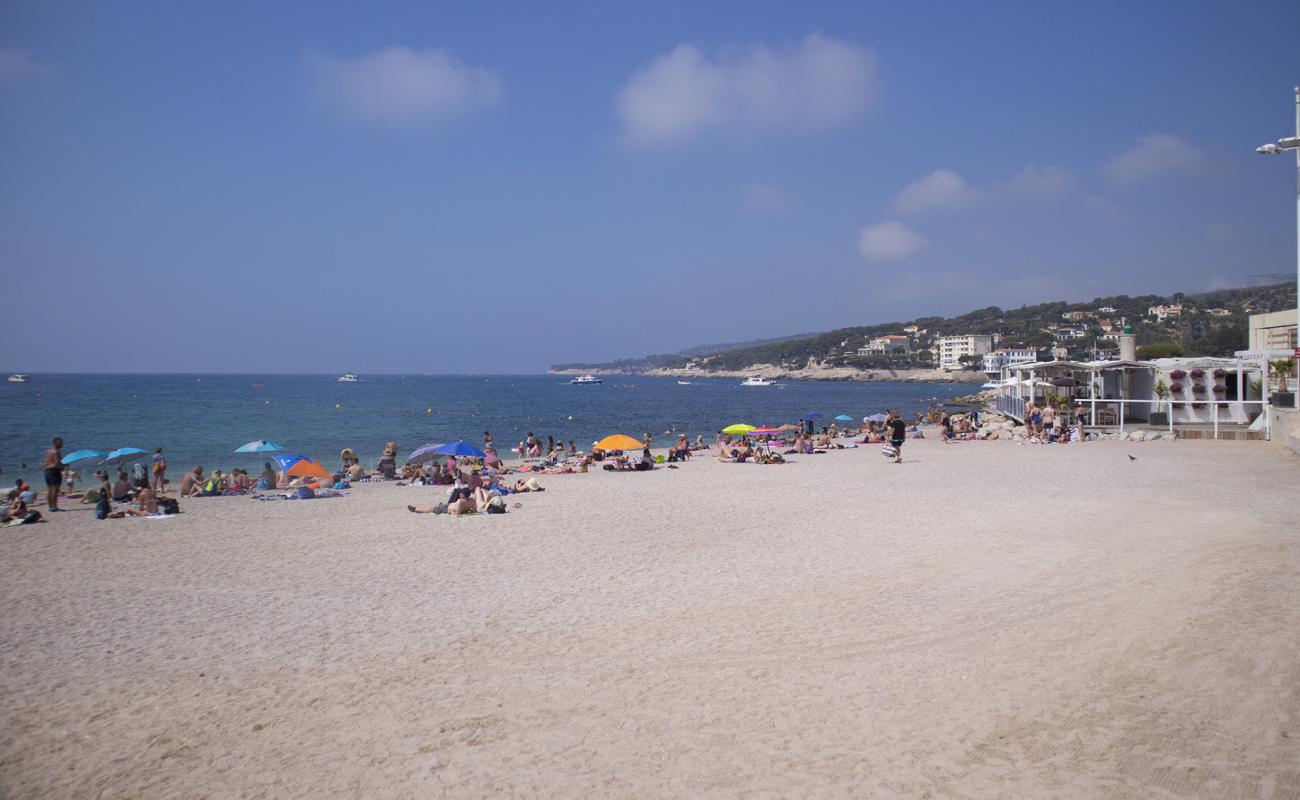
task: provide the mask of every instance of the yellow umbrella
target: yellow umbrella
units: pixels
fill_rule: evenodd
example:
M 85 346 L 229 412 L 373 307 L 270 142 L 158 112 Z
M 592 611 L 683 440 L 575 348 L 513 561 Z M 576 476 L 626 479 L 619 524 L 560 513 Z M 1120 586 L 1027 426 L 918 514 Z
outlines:
M 741 423 L 737 423 L 724 428 L 721 432 L 728 435 L 746 434 L 756 429 L 753 426 Z
M 644 448 L 642 442 L 629 436 L 622 434 L 615 434 L 606 437 L 595 444 L 594 447 L 605 451 L 620 450 L 636 450 Z

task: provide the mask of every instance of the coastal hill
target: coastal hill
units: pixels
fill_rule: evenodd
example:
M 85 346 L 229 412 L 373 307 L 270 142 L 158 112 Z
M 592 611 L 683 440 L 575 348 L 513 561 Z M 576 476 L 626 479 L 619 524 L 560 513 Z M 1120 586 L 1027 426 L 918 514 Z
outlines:
M 851 327 L 733 345 L 703 346 L 672 354 L 660 354 L 600 363 L 562 363 L 551 366 L 551 374 L 625 374 L 733 377 L 759 373 L 786 379 L 860 380 L 983 380 L 978 357 L 963 358 L 966 370 L 946 373 L 935 369 L 931 348 L 938 337 L 957 335 L 992 335 L 1000 348 L 1023 347 L 1046 351 L 1063 346 L 1069 358 L 1082 359 L 1114 353 L 1124 324 L 1133 327 L 1142 356 L 1227 356 L 1247 346 L 1249 315 L 1293 308 L 1296 302 L 1296 283 L 1286 281 L 1192 294 L 1099 297 L 1085 303 L 1050 302 L 1008 310 L 992 306 L 950 318 L 937 316 Z M 877 337 L 898 336 L 886 352 L 867 352 L 883 350 Z

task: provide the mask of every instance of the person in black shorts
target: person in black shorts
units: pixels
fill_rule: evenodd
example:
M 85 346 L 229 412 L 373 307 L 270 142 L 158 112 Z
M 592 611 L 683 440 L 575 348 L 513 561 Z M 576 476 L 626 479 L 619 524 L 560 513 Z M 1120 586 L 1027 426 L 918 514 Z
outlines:
M 63 467 L 61 459 L 61 450 L 63 443 L 62 437 L 54 437 L 53 446 L 46 451 L 43 465 L 45 481 L 47 488 L 47 505 L 50 512 L 61 511 L 58 507 L 58 498 L 59 490 L 63 482 Z
M 885 424 L 887 430 L 890 434 L 891 446 L 895 453 L 895 463 L 901 463 L 901 450 L 906 438 L 906 424 L 896 412 L 891 412 Z

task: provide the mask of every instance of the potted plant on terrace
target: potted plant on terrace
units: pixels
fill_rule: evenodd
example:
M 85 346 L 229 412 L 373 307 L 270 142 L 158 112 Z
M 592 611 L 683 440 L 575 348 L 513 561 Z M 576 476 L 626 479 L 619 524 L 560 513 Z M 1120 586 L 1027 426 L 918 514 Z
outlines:
M 1278 389 L 1272 393 L 1272 404 L 1281 407 L 1290 407 L 1295 405 L 1295 394 L 1288 390 L 1287 378 L 1292 373 L 1293 363 L 1290 359 L 1277 359 L 1269 363 L 1271 371 L 1279 377 Z
M 1154 426 L 1157 425 L 1167 425 L 1169 421 L 1169 411 L 1165 410 L 1165 405 L 1171 393 L 1170 387 L 1162 377 L 1154 383 L 1153 391 L 1159 401 L 1156 407 L 1157 410 L 1153 411 L 1150 416 L 1150 424 Z

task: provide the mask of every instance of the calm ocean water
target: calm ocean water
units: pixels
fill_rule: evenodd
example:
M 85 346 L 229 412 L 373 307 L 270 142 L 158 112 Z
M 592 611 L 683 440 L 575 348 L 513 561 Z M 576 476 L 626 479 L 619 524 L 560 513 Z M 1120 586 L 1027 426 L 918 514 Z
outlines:
M 739 387 L 739 379 L 702 379 L 684 387 L 666 378 L 612 377 L 599 386 L 576 386 L 557 376 L 368 376 L 358 383 L 338 383 L 333 376 L 271 375 L 34 375 L 31 384 L 0 383 L 0 485 L 9 485 L 18 473 L 38 484 L 41 455 L 55 434 L 65 438 L 65 450 L 164 447 L 172 475 L 196 464 L 224 469 L 259 466 L 263 458 L 232 454 L 235 447 L 254 439 L 267 439 L 335 466 L 340 449 L 353 446 L 367 464 L 378 456 L 386 440 L 396 440 L 403 455 L 421 444 L 463 439 L 480 446 L 484 430 L 491 430 L 502 456 L 529 432 L 574 441 L 581 450 L 602 436 L 619 431 L 638 437 L 649 431 L 658 447 L 674 438 L 664 433 L 669 428 L 710 439 L 713 433 L 731 423 L 782 424 L 819 410 L 824 425 L 840 413 L 860 418 L 892 406 L 910 412 L 970 391 L 970 387 L 956 384 L 788 382 L 782 387 Z M 94 468 L 82 463 L 83 478 Z

